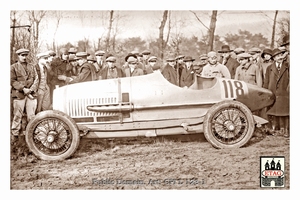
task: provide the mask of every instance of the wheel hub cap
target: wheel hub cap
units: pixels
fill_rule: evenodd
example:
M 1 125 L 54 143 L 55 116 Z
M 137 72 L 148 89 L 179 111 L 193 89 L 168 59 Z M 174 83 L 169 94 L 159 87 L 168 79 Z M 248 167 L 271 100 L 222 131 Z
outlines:
M 55 139 L 55 135 L 54 137 L 55 133 L 56 132 L 52 131 L 47 135 L 47 142 L 52 143 Z
M 235 130 L 235 126 L 233 122 L 231 121 L 227 121 L 224 123 L 226 127 L 229 131 L 234 131 Z

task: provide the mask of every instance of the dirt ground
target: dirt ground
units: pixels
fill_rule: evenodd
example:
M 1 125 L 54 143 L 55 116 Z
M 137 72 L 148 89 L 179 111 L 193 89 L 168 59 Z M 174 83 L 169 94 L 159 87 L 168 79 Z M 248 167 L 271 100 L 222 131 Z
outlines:
M 172 189 L 179 190 L 218 189 L 222 190 L 237 189 L 269 190 L 272 188 L 260 188 L 260 156 L 285 156 L 285 188 L 275 188 L 277 190 L 290 190 L 290 147 L 289 140 L 280 136 L 269 136 L 261 133 L 251 139 L 247 146 L 237 149 L 215 149 L 206 141 L 203 134 L 195 135 L 149 138 L 127 138 L 107 140 L 103 139 L 82 139 L 79 148 L 72 157 L 63 161 L 47 161 L 39 160 L 30 153 L 26 156 L 16 152 L 12 152 L 11 167 L 11 190 L 52 189 L 61 189 L 76 190 L 87 189 L 100 190 L 123 189 L 128 190 L 143 189 L 168 190 Z

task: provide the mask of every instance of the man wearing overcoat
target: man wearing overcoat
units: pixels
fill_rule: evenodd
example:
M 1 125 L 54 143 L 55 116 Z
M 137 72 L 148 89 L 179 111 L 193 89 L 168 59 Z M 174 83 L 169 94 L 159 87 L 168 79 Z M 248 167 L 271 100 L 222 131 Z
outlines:
M 276 132 L 275 131 L 276 127 L 280 127 L 280 132 L 284 137 L 289 137 L 289 87 L 290 83 L 289 74 L 289 64 L 284 58 L 284 50 L 281 50 L 277 48 L 273 50 L 272 57 L 274 61 L 267 69 L 263 87 L 269 89 L 274 93 L 276 98 L 274 104 L 269 107 L 266 113 L 273 118 L 272 122 L 272 133 Z

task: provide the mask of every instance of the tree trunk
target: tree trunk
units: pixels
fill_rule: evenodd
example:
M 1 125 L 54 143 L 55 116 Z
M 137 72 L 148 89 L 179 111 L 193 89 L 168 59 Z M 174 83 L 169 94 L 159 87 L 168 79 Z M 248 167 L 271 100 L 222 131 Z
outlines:
M 213 13 L 212 14 L 210 23 L 210 27 L 208 31 L 208 37 L 209 35 L 208 44 L 208 51 L 213 51 L 214 39 L 214 34 L 216 25 L 217 17 L 217 11 L 215 10 L 211 12 Z
M 112 9 L 110 12 L 109 26 L 107 35 L 106 40 L 106 52 L 109 52 L 110 41 L 110 37 L 112 28 L 113 18 L 114 11 Z
M 276 22 L 278 13 L 278 9 L 277 11 L 276 9 L 273 23 L 272 33 L 271 46 L 270 46 L 272 50 L 274 47 L 275 34 L 276 26 Z
M 165 43 L 163 38 L 164 34 L 164 29 L 168 16 L 168 10 L 165 10 L 163 14 L 163 16 L 159 29 L 159 36 L 160 52 L 160 57 L 162 61 L 164 57 L 164 55 Z

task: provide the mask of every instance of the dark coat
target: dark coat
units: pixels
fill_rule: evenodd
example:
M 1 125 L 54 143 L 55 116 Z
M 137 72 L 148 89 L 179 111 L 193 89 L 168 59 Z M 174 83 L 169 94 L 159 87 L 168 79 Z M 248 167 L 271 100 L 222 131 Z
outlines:
M 228 69 L 231 75 L 231 78 L 234 78 L 235 77 L 236 69 L 240 64 L 238 61 L 230 56 L 229 58 L 228 56 L 228 58 L 225 64 L 224 64 Z M 222 63 L 223 61 L 223 57 L 222 60 L 219 62 Z
M 85 63 L 84 62 L 80 68 L 79 67 L 78 75 L 70 82 L 71 84 L 76 83 L 89 81 L 96 80 L 99 78 L 96 75 L 95 66 L 93 64 L 86 62 Z
M 273 105 L 272 105 L 268 108 L 267 113 L 268 115 L 281 116 L 289 116 L 289 82 L 290 84 L 289 75 L 289 63 L 285 61 L 282 64 L 281 69 L 279 74 L 278 70 L 277 70 L 275 62 L 269 66 L 268 67 L 266 71 L 266 74 L 263 87 L 268 89 L 272 91 L 275 95 L 276 99 Z
M 162 75 L 171 83 L 175 85 L 179 86 L 179 74 L 178 70 L 174 69 L 171 65 L 168 64 L 167 63 L 162 71 Z
M 67 69 L 68 61 L 60 59 L 61 58 L 55 58 L 51 64 L 51 71 L 53 71 L 48 73 L 48 74 L 50 82 L 48 83 L 50 84 L 52 89 L 56 88 L 55 87 L 55 85 L 59 85 L 59 87 L 66 85 L 65 81 L 57 79 L 59 75 L 64 75 L 68 77 L 70 77 L 71 76 L 70 71 L 69 73 Z
M 182 72 L 180 78 L 180 87 L 188 86 L 186 87 L 188 87 L 192 85 L 194 81 L 194 73 L 193 66 L 192 65 L 188 71 L 187 67 L 186 66 L 183 70 L 182 68 Z

